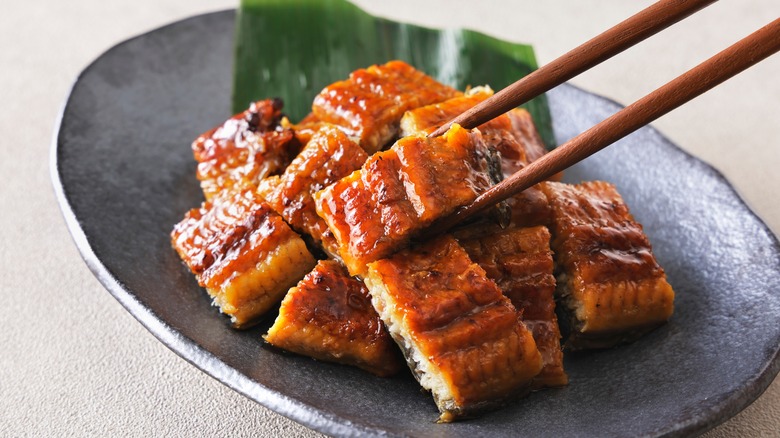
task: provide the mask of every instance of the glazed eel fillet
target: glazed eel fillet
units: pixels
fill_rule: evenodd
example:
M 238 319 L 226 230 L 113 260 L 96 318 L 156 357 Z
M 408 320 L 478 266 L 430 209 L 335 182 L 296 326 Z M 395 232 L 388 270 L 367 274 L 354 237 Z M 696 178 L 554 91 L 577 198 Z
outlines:
M 546 153 L 546 149 L 536 129 L 530 114 L 524 109 L 516 108 L 483 124 L 478 127 L 488 143 L 496 147 L 502 155 L 502 166 L 505 176 L 509 176 L 529 163 L 539 158 Z M 443 124 L 495 94 L 489 86 L 479 86 L 471 89 L 461 96 L 457 96 L 445 101 L 424 106 L 407 111 L 401 119 L 401 136 L 406 136 L 424 133 L 428 134 Z
M 340 256 L 352 275 L 364 275 L 368 263 L 388 256 L 405 245 L 419 231 L 439 218 L 472 201 L 492 184 L 490 173 L 492 157 L 479 132 L 465 130 L 456 124 L 441 137 L 429 138 L 423 135 L 401 138 L 391 149 L 372 155 L 360 169 L 314 195 L 317 212 L 325 221 L 338 243 Z
M 673 311 L 674 293 L 652 252 L 651 245 L 640 224 L 635 222 L 623 200 L 612 184 L 598 181 L 574 185 L 546 182 L 541 185 L 552 206 L 554 215 L 552 244 L 558 268 L 558 293 L 561 302 L 569 314 L 571 330 L 566 346 L 572 349 L 605 348 L 633 340 L 667 321 Z
M 487 146 L 497 150 L 501 158 L 502 179 L 511 175 L 546 153 L 545 147 L 528 112 L 523 109 L 515 109 L 478 127 Z M 407 111 L 401 121 L 401 136 L 428 134 L 444 123 L 493 95 L 493 91 L 487 86 L 472 88 L 465 95 L 456 97 L 440 103 L 433 104 Z M 547 224 L 550 218 L 550 209 L 546 198 L 537 185 L 530 188 L 510 198 L 507 203 L 511 210 L 511 222 L 518 226 L 529 226 Z
M 518 311 L 526 327 L 530 329 L 543 360 L 543 368 L 534 380 L 534 388 L 562 386 L 568 384 L 568 378 L 563 368 L 563 355 L 560 343 L 561 336 L 555 311 L 554 293 L 556 285 L 553 273 L 553 262 L 552 253 L 549 246 L 550 234 L 547 228 L 542 226 L 527 228 L 514 228 L 497 231 L 491 234 L 480 233 L 481 237 L 471 237 L 465 235 L 457 236 L 460 244 L 466 251 L 471 259 L 485 270 L 487 277 L 493 280 Z
M 389 258 L 370 263 L 365 281 L 372 295 L 372 302 L 393 338 L 401 348 L 411 369 L 422 387 L 430 391 L 441 413 L 440 422 L 448 422 L 497 407 L 525 391 L 542 367 L 542 360 L 531 333 L 518 320 L 517 311 L 492 280 L 487 278 L 484 270 L 472 262 L 462 247 L 450 236 L 443 236 L 419 246 L 401 251 Z
M 312 136 L 309 142 L 281 176 L 269 177 L 260 183 L 259 192 L 268 203 L 294 230 L 311 236 L 316 244 L 322 245 L 323 249 L 332 257 L 338 257 L 338 244 L 323 219 L 317 215 L 312 194 L 360 168 L 369 156 L 345 134 L 333 125 L 323 124 Z
M 368 153 L 373 153 L 379 150 L 397 135 L 399 122 L 405 111 L 421 106 L 443 101 L 460 94 L 457 90 L 440 83 L 402 61 L 392 61 L 382 65 L 376 65 L 352 72 L 347 80 L 337 82 L 326 87 L 315 97 L 312 109 L 313 117 L 320 121 L 338 125 L 351 136 L 356 138 L 361 147 Z
M 270 308 L 280 302 L 287 290 L 315 266 L 315 261 L 300 237 L 251 189 L 246 189 L 223 193 L 211 202 L 205 202 L 202 207 L 190 210 L 182 221 L 175 226 L 171 236 L 173 246 L 197 278 L 200 285 L 206 289 L 222 312 L 230 316 L 235 327 L 244 328 L 251 325 Z
M 390 376 L 400 371 L 404 364 L 397 348 L 372 305 L 368 291 L 362 282 L 348 275 L 345 268 L 334 260 L 318 261 L 317 266 L 299 282 L 297 286 L 290 289 L 282 302 L 279 315 L 265 337 L 268 342 L 277 347 L 321 360 L 355 366 L 380 376 Z
M 280 127 L 282 103 L 280 99 L 269 99 L 252 103 L 247 110 L 234 116 L 219 126 L 199 136 L 192 145 L 193 154 L 198 163 L 197 172 L 206 200 L 211 200 L 223 190 L 254 188 L 265 177 L 281 173 L 298 153 L 301 147 L 292 129 Z

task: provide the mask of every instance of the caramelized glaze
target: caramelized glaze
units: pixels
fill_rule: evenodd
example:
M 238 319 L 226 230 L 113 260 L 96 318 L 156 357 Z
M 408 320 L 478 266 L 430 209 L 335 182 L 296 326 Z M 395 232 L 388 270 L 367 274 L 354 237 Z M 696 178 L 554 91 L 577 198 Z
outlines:
M 390 376 L 400 371 L 404 365 L 398 350 L 371 304 L 371 298 L 363 282 L 349 276 L 345 269 L 337 261 L 322 261 L 293 288 L 289 290 L 282 303 L 278 317 L 265 338 L 270 344 L 289 351 L 326 361 L 356 366 L 380 376 Z
M 516 310 L 491 279 L 487 278 L 484 270 L 470 260 L 467 254 L 451 236 L 444 236 L 370 264 L 366 283 L 370 288 L 374 305 L 396 341 L 402 348 L 413 371 L 422 384 L 432 392 L 442 414 L 441 421 L 450 421 L 497 405 L 522 391 L 542 367 L 541 357 L 530 332 L 519 322 Z
M 287 117 L 283 117 L 279 125 L 284 129 L 291 129 L 293 132 L 299 144 L 305 146 L 316 132 L 320 130 L 320 128 L 328 124 L 319 120 L 312 112 L 307 115 L 300 122 L 293 124 Z
M 337 240 L 341 257 L 353 275 L 363 275 L 366 263 L 382 258 L 404 246 L 415 233 L 442 216 L 452 213 L 457 207 L 468 204 L 491 185 L 488 173 L 488 152 L 478 131 L 470 132 L 455 124 L 445 135 L 435 138 L 417 136 L 401 138 L 390 150 L 372 155 L 361 168 L 315 195 L 317 212 L 326 222 Z
M 324 220 L 317 215 L 314 203 L 313 194 L 357 169 L 365 162 L 368 156 L 360 147 L 334 126 L 325 124 L 313 135 L 308 143 L 281 176 L 268 178 L 260 184 L 259 192 L 272 208 L 295 230 L 309 235 L 332 256 L 338 256 L 338 249 L 336 241 Z
M 465 230 L 461 232 L 464 237 L 459 237 L 459 242 L 472 260 L 485 270 L 487 277 L 495 281 L 499 288 L 511 301 L 522 317 L 523 323 L 532 331 L 534 339 L 542 357 L 544 365 L 541 372 L 535 379 L 535 387 L 560 386 L 568 384 L 568 378 L 563 369 L 563 356 L 560 343 L 561 336 L 555 311 L 554 293 L 556 284 L 553 274 L 553 260 L 549 245 L 550 233 L 544 226 L 529 228 L 515 228 L 504 230 L 496 230 L 486 234 L 481 230 L 476 230 L 482 237 L 466 237 Z
M 199 208 L 190 210 L 182 221 L 175 226 L 171 236 L 173 246 L 198 279 L 200 285 L 206 289 L 223 312 L 231 316 L 235 326 L 247 326 L 282 298 L 287 289 L 298 281 L 314 264 L 314 260 L 298 235 L 294 233 L 280 217 L 250 189 L 223 194 L 212 202 L 206 202 Z
M 558 183 L 543 183 L 542 187 L 552 206 L 554 214 L 554 232 L 553 247 L 561 275 L 564 280 L 561 295 L 572 315 L 573 332 L 567 343 L 571 348 L 607 347 L 619 342 L 632 340 L 652 328 L 665 322 L 672 315 L 674 293 L 652 252 L 651 246 L 640 224 L 635 222 L 623 200 L 612 184 L 597 181 L 573 185 Z
M 461 93 L 439 82 L 401 61 L 392 61 L 382 65 L 376 65 L 352 72 L 347 80 L 334 83 L 324 89 L 314 98 L 313 113 L 319 120 L 341 126 L 351 135 L 358 138 L 359 145 L 371 154 L 380 149 L 396 135 L 399 122 L 404 112 L 410 109 L 445 100 Z
M 441 102 L 423 106 L 407 111 L 403 116 L 400 123 L 401 132 L 401 136 L 408 136 L 422 134 L 428 134 L 434 131 L 438 127 L 493 95 L 493 91 L 487 87 L 477 87 L 466 92 L 465 95 L 457 96 Z
M 280 127 L 282 102 L 276 98 L 252 103 L 249 109 L 229 119 L 221 125 L 199 136 L 192 145 L 195 160 L 198 162 L 197 175 L 207 200 L 214 198 L 219 192 L 234 188 L 255 188 L 263 178 L 282 172 L 300 150 L 300 145 L 291 129 Z

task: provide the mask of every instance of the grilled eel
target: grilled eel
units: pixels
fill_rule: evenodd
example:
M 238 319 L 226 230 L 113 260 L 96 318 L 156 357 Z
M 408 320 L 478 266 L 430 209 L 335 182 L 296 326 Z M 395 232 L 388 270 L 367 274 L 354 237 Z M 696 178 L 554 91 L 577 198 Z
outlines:
M 197 174 L 206 199 L 211 200 L 224 190 L 230 190 L 234 187 L 240 189 L 244 187 L 253 188 L 265 177 L 281 173 L 300 150 L 301 146 L 292 129 L 280 127 L 282 102 L 279 98 L 253 102 L 247 110 L 234 116 L 219 126 L 199 136 L 192 145 L 193 154 L 198 163 Z
M 338 257 L 338 246 L 334 237 L 324 220 L 317 215 L 314 204 L 313 193 L 348 175 L 361 166 L 369 156 L 344 133 L 332 125 L 323 124 L 311 137 L 307 144 L 282 175 L 267 178 L 260 183 L 259 192 L 266 201 L 294 230 L 311 236 L 316 244 L 320 245 L 332 257 Z
M 320 121 L 339 125 L 351 136 L 355 137 L 362 148 L 370 154 L 379 150 L 397 135 L 399 122 L 405 111 L 421 106 L 443 101 L 462 93 L 439 82 L 401 61 L 392 61 L 382 65 L 376 65 L 352 72 L 347 80 L 334 83 L 326 87 L 315 97 L 312 108 L 312 115 Z
M 510 176 L 547 152 L 528 111 L 521 109 L 514 109 L 483 124 L 478 127 L 488 147 L 496 149 L 500 155 L 502 179 Z M 401 136 L 428 134 L 444 123 L 493 95 L 493 91 L 487 85 L 470 89 L 462 96 L 455 97 L 448 100 L 407 111 L 401 121 Z M 506 201 L 511 213 L 511 223 L 517 226 L 545 225 L 549 221 L 551 212 L 546 198 L 537 185 L 514 196 Z
M 468 131 L 454 124 L 444 136 L 429 138 L 423 135 L 402 138 L 389 150 L 377 153 L 370 157 L 361 168 L 314 195 L 317 212 L 325 221 L 338 243 L 340 255 L 351 275 L 364 275 L 368 263 L 388 256 L 408 243 L 414 234 L 437 219 L 472 201 L 492 184 L 489 172 L 491 165 L 491 155 L 478 131 Z
M 565 346 L 571 349 L 605 348 L 633 340 L 667 321 L 673 311 L 674 291 L 667 281 L 664 271 L 653 256 L 650 243 L 640 224 L 634 220 L 622 198 L 612 184 L 596 181 L 576 185 L 548 182 L 542 183 L 542 189 L 548 197 L 553 210 L 553 235 L 552 246 L 555 253 L 558 270 L 558 297 L 569 314 L 570 334 Z
M 485 137 L 485 141 L 499 151 L 502 157 L 502 169 L 504 176 L 508 177 L 526 165 L 542 156 L 546 150 L 527 111 L 523 109 L 514 109 L 487 122 L 477 127 Z M 422 133 L 429 134 L 443 124 L 493 95 L 493 90 L 486 86 L 471 88 L 464 95 L 451 98 L 445 101 L 424 106 L 407 111 L 401 120 L 401 136 L 417 135 Z
M 431 392 L 441 414 L 439 421 L 446 422 L 474 415 L 501 405 L 527 390 L 532 380 L 542 368 L 542 359 L 531 333 L 518 320 L 517 311 L 492 280 L 488 279 L 484 270 L 470 260 L 467 254 L 451 236 L 442 236 L 419 246 L 404 250 L 388 258 L 370 263 L 365 281 L 372 295 L 372 302 L 393 338 L 401 348 L 413 373 L 422 386 Z
M 278 317 L 264 338 L 271 344 L 279 348 L 325 361 L 356 366 L 379 376 L 388 376 L 398 373 L 403 367 L 403 361 L 395 344 L 390 337 L 377 313 L 372 306 L 368 291 L 362 281 L 349 276 L 345 268 L 334 260 L 322 261 L 294 287 L 290 289 L 282 302 Z
M 543 360 L 543 368 L 534 380 L 534 388 L 563 386 L 569 382 L 563 367 L 563 355 L 560 342 L 561 336 L 555 311 L 554 293 L 556 284 L 553 274 L 553 260 L 549 245 L 550 233 L 544 225 L 528 228 L 513 228 L 501 230 L 494 227 L 490 233 L 483 230 L 461 230 L 455 236 L 473 261 L 485 270 L 487 277 L 493 280 L 513 304 L 522 318 L 522 322 L 530 329 Z
M 300 145 L 306 145 L 321 127 L 331 124 L 320 121 L 313 113 L 310 113 L 297 123 L 293 123 L 286 117 L 282 117 L 280 124 L 282 129 L 291 129 Z
M 229 315 L 234 327 L 243 328 L 250 326 L 270 308 L 280 302 L 286 291 L 313 268 L 315 261 L 301 238 L 250 188 L 223 193 L 211 202 L 205 202 L 201 207 L 190 210 L 182 221 L 175 226 L 171 236 L 173 246 L 223 313 Z

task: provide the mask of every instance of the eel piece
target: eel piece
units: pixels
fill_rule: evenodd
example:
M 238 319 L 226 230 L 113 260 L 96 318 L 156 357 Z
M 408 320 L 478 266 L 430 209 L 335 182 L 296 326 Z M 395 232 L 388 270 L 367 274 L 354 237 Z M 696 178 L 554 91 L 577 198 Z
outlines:
M 542 226 L 527 228 L 513 228 L 499 231 L 479 237 L 465 237 L 456 236 L 472 260 L 485 270 L 487 276 L 495 282 L 501 290 L 511 301 L 522 317 L 522 322 L 530 329 L 543 360 L 543 368 L 534 381 L 534 388 L 563 386 L 569 382 L 563 367 L 563 355 L 560 342 L 561 336 L 555 310 L 554 294 L 556 285 L 553 273 L 553 262 L 552 253 L 549 246 L 550 234 L 547 228 Z
M 349 276 L 344 267 L 334 260 L 318 261 L 317 266 L 295 287 L 291 288 L 282 302 L 279 315 L 265 337 L 268 342 L 277 347 L 320 360 L 356 366 L 379 376 L 389 376 L 397 373 L 403 368 L 404 364 L 397 347 L 390 337 L 376 311 L 372 306 L 370 296 L 363 282 Z
M 493 90 L 487 86 L 479 86 L 466 91 L 465 94 L 453 97 L 444 101 L 418 107 L 407 111 L 403 116 L 400 123 L 401 137 L 406 136 L 431 133 L 438 127 L 493 95 Z
M 290 287 L 294 285 L 316 264 L 302 239 L 252 190 L 247 189 L 223 194 L 212 202 L 206 202 L 199 208 L 190 210 L 182 221 L 175 226 L 171 236 L 173 246 L 223 313 L 229 315 L 234 326 L 238 328 L 249 327 L 270 308 L 279 302 Z
M 305 146 L 310 140 L 322 127 L 330 124 L 321 121 L 312 113 L 310 113 L 297 123 L 293 123 L 286 117 L 281 117 L 280 126 L 284 129 L 291 129 L 293 132 L 299 144 Z
M 303 149 L 281 176 L 270 177 L 260 183 L 259 192 L 272 208 L 296 231 L 310 235 L 331 256 L 338 257 L 338 245 L 324 220 L 317 215 L 312 194 L 360 168 L 369 156 L 358 145 L 333 125 L 324 125 L 314 134 Z
M 352 136 L 357 138 L 360 145 L 370 154 L 379 150 L 396 136 L 400 120 L 404 112 L 410 109 L 442 101 L 460 94 L 457 90 L 440 83 L 402 61 L 392 61 L 382 65 L 376 65 L 352 72 L 347 80 L 334 83 L 326 87 L 314 98 L 312 114 L 319 120 L 341 126 Z
M 407 111 L 401 121 L 401 136 L 428 134 L 453 118 L 493 95 L 493 91 L 488 87 L 484 86 L 471 89 L 464 96 L 458 96 L 440 103 L 436 103 Z M 507 177 L 528 164 L 531 160 L 527 157 L 526 146 L 517 139 L 528 139 L 524 132 L 514 133 L 514 124 L 507 114 L 503 114 L 477 127 L 484 137 L 485 143 L 494 148 L 501 154 L 502 160 L 501 164 L 503 176 Z
M 224 190 L 248 188 L 256 188 L 258 183 L 265 177 L 281 173 L 302 148 L 292 129 L 280 127 L 282 102 L 278 99 L 269 99 L 255 102 L 245 111 L 232 117 L 221 125 L 199 136 L 192 145 L 193 154 L 198 163 L 197 176 L 207 200 L 211 200 Z
M 534 126 L 529 113 L 523 109 L 515 109 L 484 124 L 479 127 L 487 144 L 499 151 L 501 159 L 503 177 L 507 178 L 544 154 L 546 150 Z M 546 198 L 537 184 L 513 196 L 506 201 L 511 211 L 511 223 L 519 227 L 523 227 L 548 224 L 551 218 L 551 210 Z M 517 120 L 528 123 L 515 122 Z
M 486 142 L 497 149 L 502 155 L 502 168 L 506 178 L 529 163 L 539 158 L 547 152 L 546 148 L 537 130 L 529 112 L 521 108 L 516 108 L 481 125 L 477 128 L 482 132 Z M 487 86 L 479 86 L 471 89 L 461 96 L 457 96 L 442 102 L 435 103 L 406 111 L 401 120 L 401 136 L 406 136 L 433 132 L 433 130 L 493 95 L 493 90 Z
M 508 177 L 545 153 L 546 149 L 537 132 L 529 113 L 523 109 L 515 109 L 479 126 L 480 131 L 487 146 L 499 152 L 501 159 L 501 180 Z M 487 86 L 472 88 L 465 95 L 452 98 L 446 101 L 417 108 L 406 112 L 401 121 L 401 136 L 428 134 L 444 123 L 493 95 L 493 91 Z M 505 201 L 511 211 L 511 223 L 517 226 L 530 226 L 547 224 L 552 215 L 546 198 L 537 184 Z
M 518 320 L 517 311 L 492 280 L 487 278 L 484 270 L 470 260 L 466 253 L 451 236 L 442 236 L 419 246 L 401 251 L 391 257 L 370 263 L 365 281 L 371 293 L 372 302 L 393 338 L 401 348 L 413 373 L 422 386 L 431 392 L 441 413 L 440 422 L 446 422 L 475 415 L 503 404 L 526 391 L 542 367 L 542 360 L 531 333 Z
M 667 281 L 665 273 L 654 257 L 650 243 L 640 224 L 633 219 L 628 208 L 614 186 L 606 182 L 594 181 L 576 185 L 548 182 L 542 183 L 542 189 L 549 198 L 554 214 L 552 244 L 558 268 L 558 295 L 569 316 L 571 333 L 565 345 L 570 349 L 606 348 L 635 339 L 667 321 L 673 311 L 674 291 Z
M 406 245 L 414 234 L 441 217 L 453 212 L 457 207 L 468 204 L 491 185 L 489 172 L 491 156 L 478 131 L 467 131 L 456 124 L 449 131 L 440 137 L 413 136 L 400 139 L 391 149 L 372 155 L 360 169 L 315 194 L 317 213 L 324 219 L 339 245 L 339 254 L 352 275 L 364 275 L 367 263 L 386 257 Z
M 528 162 L 533 162 L 548 152 L 541 137 L 537 130 L 530 113 L 526 110 L 522 108 L 517 108 L 506 113 L 511 123 L 513 136 L 523 146 Z M 562 173 L 560 173 L 554 178 L 559 181 Z

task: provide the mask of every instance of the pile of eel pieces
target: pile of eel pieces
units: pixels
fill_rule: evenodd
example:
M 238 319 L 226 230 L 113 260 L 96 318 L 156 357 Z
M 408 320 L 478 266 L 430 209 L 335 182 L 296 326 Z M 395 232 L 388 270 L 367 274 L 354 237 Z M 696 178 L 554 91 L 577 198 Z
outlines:
M 492 95 L 490 87 L 478 87 L 460 93 L 399 60 L 354 71 L 347 79 L 328 86 L 315 97 L 311 114 L 295 125 L 282 115 L 282 101 L 275 99 L 260 101 L 198 138 L 192 145 L 205 202 L 188 213 L 172 232 L 172 244 L 201 285 L 237 329 L 252 326 L 281 303 L 275 322 L 264 338 L 275 347 L 321 360 L 356 366 L 379 376 L 391 376 L 408 366 L 423 388 L 431 392 L 444 422 L 469 417 L 501 405 L 530 390 L 567 385 L 568 378 L 563 368 L 563 349 L 605 348 L 631 341 L 665 322 L 673 311 L 674 292 L 653 255 L 649 241 L 612 184 L 589 181 L 576 186 L 547 180 L 511 198 L 493 211 L 440 237 L 423 240 L 420 232 L 547 152 L 527 111 L 518 108 L 470 131 L 454 124 L 442 137 L 426 137 L 434 128 Z M 562 344 L 561 325 L 567 333 Z

